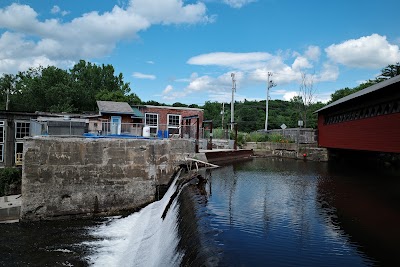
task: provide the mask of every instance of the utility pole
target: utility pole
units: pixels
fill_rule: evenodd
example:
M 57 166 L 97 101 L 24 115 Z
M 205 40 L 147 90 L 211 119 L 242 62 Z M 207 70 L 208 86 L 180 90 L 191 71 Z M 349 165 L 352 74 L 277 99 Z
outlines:
M 222 130 L 224 130 L 224 101 L 222 104 L 222 109 L 221 113 L 222 117 Z
M 233 122 L 234 124 L 234 93 L 236 90 L 236 85 L 235 74 L 233 73 L 231 73 L 232 81 L 232 92 L 231 109 L 231 128 L 232 132 L 234 128 Z
M 271 72 L 268 72 L 267 89 L 266 106 L 266 111 L 265 128 L 266 133 L 268 129 L 268 109 L 269 93 L 269 89 L 277 85 L 271 80 L 270 79 L 270 78 L 273 74 Z
M 10 110 L 9 109 L 9 105 L 10 99 L 9 101 L 10 88 L 7 88 L 6 95 L 6 111 Z

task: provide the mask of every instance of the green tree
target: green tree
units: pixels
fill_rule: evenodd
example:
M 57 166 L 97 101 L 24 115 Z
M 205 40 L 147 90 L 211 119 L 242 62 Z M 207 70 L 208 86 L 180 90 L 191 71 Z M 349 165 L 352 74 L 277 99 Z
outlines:
M 391 64 L 387 66 L 381 70 L 381 74 L 377 77 L 379 78 L 382 78 L 384 80 L 395 77 L 395 76 L 400 75 L 400 62 L 395 63 L 397 64 Z
M 80 111 L 91 111 L 97 109 L 96 100 L 129 101 L 138 102 L 138 98 L 135 94 L 132 98 L 129 94 L 131 90 L 129 84 L 124 82 L 122 72 L 118 75 L 114 75 L 114 67 L 111 65 L 101 65 L 101 66 L 81 60 L 70 70 L 72 80 L 74 81 L 73 86 L 74 101 L 75 101 L 74 105 L 78 107 Z
M 188 105 L 178 102 L 176 102 L 172 104 L 172 107 L 188 107 Z
M 0 110 L 4 110 L 8 109 L 8 107 L 10 95 L 15 94 L 15 88 L 16 78 L 14 75 L 8 74 L 3 74 L 0 78 Z
M 222 121 L 222 117 L 221 113 L 222 109 L 222 103 L 208 101 L 207 100 L 202 108 L 204 109 L 204 119 L 207 120 L 212 120 L 213 122 L 213 127 L 218 128 L 216 127 L 221 127 Z M 225 125 L 228 121 L 225 117 L 224 119 L 224 123 Z

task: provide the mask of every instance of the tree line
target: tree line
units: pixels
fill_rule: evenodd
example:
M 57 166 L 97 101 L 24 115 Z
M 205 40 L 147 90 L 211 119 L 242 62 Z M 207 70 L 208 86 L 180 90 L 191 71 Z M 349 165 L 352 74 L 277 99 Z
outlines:
M 56 112 L 79 113 L 97 110 L 96 100 L 127 102 L 131 105 L 168 105 L 154 101 L 141 101 L 137 94 L 131 92 L 130 84 L 123 81 L 123 74 L 116 74 L 113 65 L 98 65 L 82 60 L 67 71 L 53 66 L 33 68 L 16 74 L 3 74 L 0 78 L 0 110 L 31 112 L 39 111 L 48 112 Z M 304 127 L 317 128 L 317 116 L 314 112 L 327 104 L 312 101 L 315 91 L 310 76 L 303 75 L 299 90 L 299 94 L 289 101 L 275 100 L 269 100 L 269 115 L 268 123 L 269 129 L 279 129 L 283 123 L 290 128 L 297 127 L 299 119 L 304 121 Z M 264 129 L 266 101 L 249 101 L 245 100 L 241 102 L 234 102 L 235 116 L 234 120 L 238 125 L 240 131 L 249 132 Z M 214 127 L 226 127 L 231 120 L 230 115 L 230 103 L 223 103 L 207 101 L 204 105 L 188 104 L 177 102 L 171 106 L 178 107 L 204 108 L 204 119 L 213 120 Z M 375 79 L 369 80 L 353 88 L 345 88 L 335 91 L 331 96 L 330 103 L 350 94 L 400 74 L 400 62 L 385 67 Z
M 124 83 L 122 74 L 116 75 L 113 65 L 98 65 L 82 60 L 68 70 L 64 70 L 53 66 L 45 67 L 31 68 L 26 71 L 20 72 L 15 75 L 9 74 L 4 74 L 0 79 L 0 110 L 32 112 L 36 111 L 51 112 L 58 112 L 79 113 L 87 111 L 94 111 L 97 109 L 96 100 L 123 101 L 132 104 L 140 104 L 141 100 L 136 94 L 132 93 L 129 83 Z

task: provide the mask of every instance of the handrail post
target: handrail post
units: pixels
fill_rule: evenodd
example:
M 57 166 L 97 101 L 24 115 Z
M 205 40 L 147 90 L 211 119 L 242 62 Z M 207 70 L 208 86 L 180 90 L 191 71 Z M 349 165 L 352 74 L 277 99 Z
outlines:
M 200 129 L 199 124 L 199 119 L 197 116 L 196 121 L 196 140 L 195 149 L 195 153 L 199 153 L 199 132 L 200 131 L 199 127 Z

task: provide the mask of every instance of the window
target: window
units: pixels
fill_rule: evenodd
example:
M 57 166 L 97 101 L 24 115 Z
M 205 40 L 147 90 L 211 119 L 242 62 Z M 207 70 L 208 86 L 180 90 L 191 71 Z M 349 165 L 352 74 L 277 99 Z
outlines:
M 180 126 L 181 116 L 179 115 L 172 114 L 168 114 L 168 130 L 169 134 L 180 134 Z
M 156 133 L 157 135 L 158 125 L 158 114 L 152 113 L 146 113 L 145 116 L 145 125 L 150 127 L 150 133 L 155 135 Z
M 30 132 L 30 122 L 15 122 L 15 138 L 17 139 L 21 139 L 25 137 L 25 136 L 29 136 Z
M 4 150 L 5 136 L 4 121 L 0 121 L 0 162 L 3 162 L 4 160 Z

